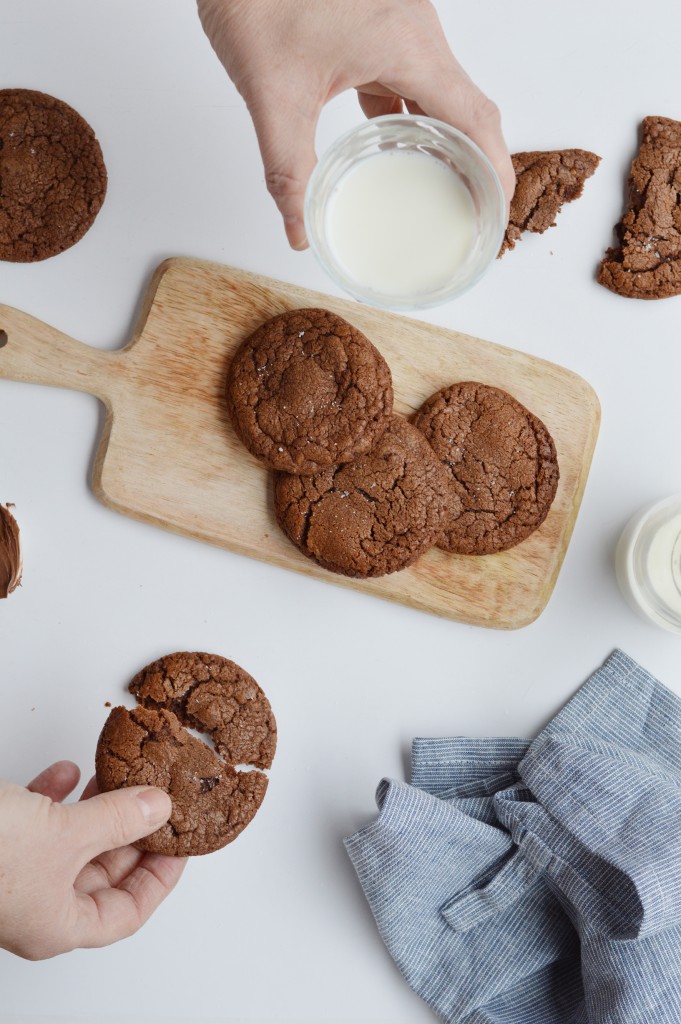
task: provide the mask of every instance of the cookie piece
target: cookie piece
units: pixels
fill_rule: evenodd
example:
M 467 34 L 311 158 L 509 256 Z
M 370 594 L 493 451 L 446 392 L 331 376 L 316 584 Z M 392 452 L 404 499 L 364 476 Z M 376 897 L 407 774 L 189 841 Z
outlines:
M 274 497 L 276 518 L 283 531 L 302 552 L 330 571 L 358 578 L 382 576 L 410 565 L 439 538 L 446 520 L 448 485 L 447 474 L 420 433 L 403 419 L 394 415 L 373 450 L 349 464 L 324 470 L 312 476 L 276 475 Z
M 556 216 L 563 204 L 575 200 L 582 194 L 584 181 L 594 173 L 601 158 L 592 152 L 576 149 L 569 150 L 525 152 L 511 154 L 516 177 L 516 185 L 510 208 L 510 218 L 499 254 L 499 258 L 508 250 L 513 249 L 520 236 L 526 231 L 542 233 L 555 224 Z
M 0 260 L 16 262 L 39 261 L 68 249 L 86 233 L 100 209 L 106 193 L 107 177 L 100 146 L 92 129 L 80 115 L 63 101 L 37 91 L 18 89 L 0 90 Z
M 555 445 L 545 425 L 506 391 L 475 382 L 461 382 L 438 391 L 427 400 L 416 415 L 414 423 L 427 439 L 448 475 L 450 491 L 450 512 L 440 547 L 453 553 L 483 555 L 503 551 L 523 541 L 543 523 L 555 496 L 559 478 Z
M 7 506 L 0 505 L 0 599 L 5 598 L 15 590 L 21 583 L 22 563 L 18 524 Z
M 681 123 L 668 118 L 651 116 L 643 120 L 641 128 L 641 145 L 630 171 L 627 209 L 615 229 L 619 245 L 608 249 L 601 263 L 597 279 L 600 284 L 619 295 L 632 298 L 655 299 L 681 294 Z
M 261 768 L 270 768 L 275 753 L 277 733 L 276 722 L 268 699 L 255 680 L 237 664 L 220 656 L 203 653 L 179 652 L 161 658 L 141 670 L 130 683 L 129 689 L 141 704 L 150 709 L 164 708 L 172 711 L 183 725 L 209 734 L 218 752 L 232 764 L 249 764 Z
M 113 709 L 104 725 L 96 750 L 96 777 L 100 791 L 104 792 L 128 786 L 141 785 L 158 786 L 170 794 L 173 808 L 170 820 L 155 832 L 134 844 L 144 851 L 176 856 L 193 856 L 213 852 L 234 840 L 253 818 L 263 800 L 268 784 L 267 776 L 258 771 L 239 772 L 227 764 L 204 743 L 186 731 L 172 712 L 138 707 L 131 711 L 119 705 Z
M 393 402 L 391 375 L 385 360 L 362 333 L 337 315 L 323 309 L 301 309 L 283 313 L 266 322 L 239 347 L 230 365 L 227 383 L 227 407 L 236 432 L 249 451 L 269 467 L 290 473 L 312 474 L 326 467 L 345 463 L 370 450 L 386 426 Z

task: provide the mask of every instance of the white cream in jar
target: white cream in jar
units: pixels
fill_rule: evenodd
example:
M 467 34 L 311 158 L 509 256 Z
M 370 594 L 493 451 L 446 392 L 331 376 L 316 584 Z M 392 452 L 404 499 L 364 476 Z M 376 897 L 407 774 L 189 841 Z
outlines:
M 616 573 L 621 590 L 632 607 L 660 626 L 673 632 L 681 633 L 681 494 L 647 507 L 631 519 L 621 535 L 616 552 Z

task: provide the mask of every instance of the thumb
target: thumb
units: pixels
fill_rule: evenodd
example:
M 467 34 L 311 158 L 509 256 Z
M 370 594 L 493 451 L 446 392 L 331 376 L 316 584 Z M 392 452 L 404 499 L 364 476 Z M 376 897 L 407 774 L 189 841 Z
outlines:
M 419 76 L 417 81 L 398 76 L 388 84 L 397 93 L 416 103 L 423 113 L 453 125 L 470 137 L 486 155 L 492 164 L 500 180 L 508 208 L 515 188 L 515 175 L 509 151 L 503 135 L 499 109 L 473 82 L 451 53 L 436 73 L 430 68 L 428 74 Z M 407 101 L 407 107 L 411 110 L 411 104 Z
M 294 97 L 277 97 L 263 93 L 247 101 L 256 132 L 265 172 L 266 185 L 282 216 L 289 244 L 298 251 L 308 247 L 304 222 L 304 197 L 309 178 L 317 161 L 314 144 L 315 130 L 321 107 L 311 102 L 296 102 Z
M 83 852 L 86 861 L 104 852 L 128 845 L 152 833 L 168 820 L 172 811 L 172 802 L 167 793 L 155 787 L 134 786 L 100 794 L 74 804 L 62 805 L 73 848 Z

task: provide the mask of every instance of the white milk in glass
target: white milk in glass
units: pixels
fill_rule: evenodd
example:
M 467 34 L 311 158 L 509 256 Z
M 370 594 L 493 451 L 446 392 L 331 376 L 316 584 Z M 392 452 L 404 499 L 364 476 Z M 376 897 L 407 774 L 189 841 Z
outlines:
M 415 150 L 391 149 L 362 159 L 341 178 L 330 197 L 326 222 L 327 239 L 336 259 L 349 278 L 366 288 L 397 297 L 431 293 L 447 285 L 464 262 L 474 244 L 476 232 L 475 210 L 469 191 L 455 172 L 443 160 Z

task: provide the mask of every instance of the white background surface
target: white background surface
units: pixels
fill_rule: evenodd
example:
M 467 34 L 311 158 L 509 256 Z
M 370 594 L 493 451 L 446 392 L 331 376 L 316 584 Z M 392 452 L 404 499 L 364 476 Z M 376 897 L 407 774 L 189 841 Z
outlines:
M 106 950 L 80 951 L 36 965 L 0 953 L 0 1018 L 137 1019 L 424 1022 L 433 1017 L 404 984 L 381 944 L 340 839 L 372 818 L 374 787 L 383 774 L 404 777 L 412 735 L 534 734 L 616 646 L 621 646 L 681 695 L 681 639 L 638 619 L 618 594 L 612 552 L 622 526 L 639 505 L 681 490 L 679 383 L 681 379 L 681 298 L 644 302 L 620 299 L 594 283 L 594 271 L 621 212 L 625 175 L 636 150 L 638 123 L 647 113 L 681 118 L 680 14 L 675 0 L 654 0 L 645 8 L 656 29 L 649 33 L 639 5 L 627 0 L 573 0 L 569 10 L 537 0 L 439 3 L 438 7 L 453 49 L 480 86 L 500 104 L 511 150 L 586 147 L 604 158 L 579 201 L 565 208 L 551 232 L 524 238 L 469 295 L 428 315 L 431 321 L 545 357 L 581 373 L 595 388 L 603 405 L 601 432 L 580 516 L 552 599 L 538 622 L 516 633 L 493 632 L 450 622 L 249 560 L 127 519 L 97 504 L 87 482 L 102 415 L 95 399 L 86 395 L 0 381 L 0 501 L 14 501 L 24 543 L 24 585 L 0 607 L 0 775 L 23 783 L 54 759 L 72 757 L 89 776 L 107 701 L 127 702 L 126 683 L 149 660 L 178 649 L 214 651 L 240 662 L 266 688 L 280 723 L 280 743 L 265 804 L 251 826 L 230 848 L 191 862 L 177 890 L 137 936 Z M 0 0 L 0 87 L 38 88 L 68 101 L 94 125 L 109 171 L 109 194 L 94 227 L 74 249 L 34 266 L 0 263 L 0 302 L 16 306 L 95 346 L 114 349 L 125 341 L 150 273 L 168 255 L 190 255 L 225 262 L 324 291 L 334 291 L 310 255 L 290 252 L 263 176 L 249 115 L 202 34 L 192 0 Z M 319 150 L 361 117 L 354 95 L 336 99 L 321 118 Z

